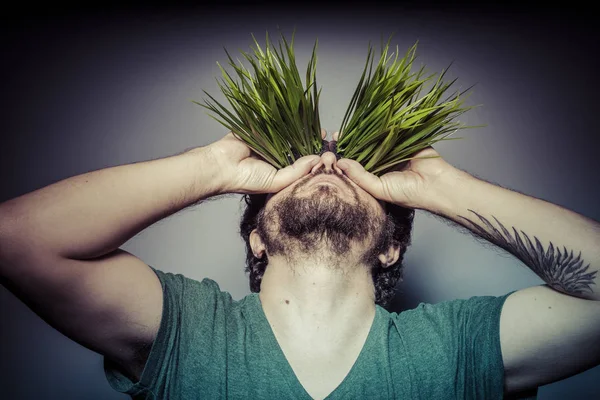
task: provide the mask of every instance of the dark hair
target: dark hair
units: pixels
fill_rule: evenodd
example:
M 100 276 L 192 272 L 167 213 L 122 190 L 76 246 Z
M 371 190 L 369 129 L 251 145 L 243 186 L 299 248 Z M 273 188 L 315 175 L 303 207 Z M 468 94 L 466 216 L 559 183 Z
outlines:
M 403 271 L 403 258 L 406 250 L 411 243 L 411 233 L 414 215 L 414 210 L 392 204 L 386 203 L 387 218 L 393 222 L 393 241 L 399 245 L 400 254 L 396 263 L 384 268 L 376 258 L 372 267 L 372 274 L 375 291 L 375 303 L 383 307 L 387 307 L 394 296 L 397 282 L 402 281 Z M 266 254 L 260 259 L 254 256 L 249 239 L 250 233 L 257 227 L 258 215 L 266 204 L 267 194 L 247 194 L 243 196 L 246 204 L 240 223 L 240 233 L 246 245 L 246 265 L 245 270 L 249 275 L 250 288 L 252 292 L 260 292 L 262 278 L 268 264 L 268 258 Z

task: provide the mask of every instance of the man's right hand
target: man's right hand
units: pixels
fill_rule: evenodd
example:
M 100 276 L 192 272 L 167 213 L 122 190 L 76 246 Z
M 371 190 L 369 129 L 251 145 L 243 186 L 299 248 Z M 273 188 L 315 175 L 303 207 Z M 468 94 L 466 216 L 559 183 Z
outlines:
M 221 193 L 236 193 L 247 194 L 270 193 L 278 192 L 309 173 L 312 167 L 318 163 L 321 158 L 317 155 L 312 155 L 301 157 L 293 164 L 282 169 L 278 169 L 260 158 L 244 142 L 237 138 L 231 132 L 223 138 L 205 147 L 207 156 L 218 166 L 222 178 Z
M 249 193 L 276 192 L 306 175 L 320 158 L 316 155 L 303 157 L 291 166 L 278 170 L 260 159 L 242 142 L 230 134 L 210 145 L 196 148 L 184 153 L 159 159 L 106 168 L 71 177 L 0 204 L 0 281 L 47 323 L 71 339 L 111 360 L 122 368 L 123 372 L 137 381 L 141 376 L 148 355 L 160 327 L 164 296 L 159 278 L 145 262 L 119 247 L 137 233 L 163 218 L 212 195 L 226 192 Z

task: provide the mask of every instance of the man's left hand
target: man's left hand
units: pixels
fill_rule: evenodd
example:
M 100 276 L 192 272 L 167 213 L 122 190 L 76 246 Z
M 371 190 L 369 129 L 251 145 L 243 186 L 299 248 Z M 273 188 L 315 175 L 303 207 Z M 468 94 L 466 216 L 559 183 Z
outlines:
M 428 209 L 435 193 L 436 182 L 460 171 L 441 158 L 436 150 L 431 147 L 427 147 L 415 154 L 413 159 L 399 165 L 398 169 L 387 173 L 379 177 L 365 170 L 361 164 L 354 160 L 343 158 L 337 162 L 337 166 L 354 182 L 377 199 L 408 208 Z M 334 141 L 338 136 L 334 134 Z M 424 158 L 426 157 L 439 157 L 437 158 Z

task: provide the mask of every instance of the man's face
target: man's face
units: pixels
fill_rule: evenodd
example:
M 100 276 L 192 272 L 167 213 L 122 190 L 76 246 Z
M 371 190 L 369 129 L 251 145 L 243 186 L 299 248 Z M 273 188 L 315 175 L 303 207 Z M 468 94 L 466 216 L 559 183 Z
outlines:
M 338 257 L 350 251 L 367 252 L 381 242 L 382 232 L 389 240 L 389 224 L 386 217 L 384 203 L 376 199 L 342 174 L 331 168 L 322 167 L 275 194 L 268 197 L 264 210 L 259 214 L 257 231 L 263 239 L 270 254 L 299 254 L 311 255 L 317 252 L 329 252 Z

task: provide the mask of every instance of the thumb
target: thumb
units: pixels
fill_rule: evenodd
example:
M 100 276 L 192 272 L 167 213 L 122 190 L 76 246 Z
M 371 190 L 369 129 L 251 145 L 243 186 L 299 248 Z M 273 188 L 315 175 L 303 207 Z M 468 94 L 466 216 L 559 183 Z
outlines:
M 363 166 L 358 161 L 343 158 L 337 162 L 337 166 L 347 175 L 349 179 L 356 183 L 360 187 L 376 198 L 385 201 L 390 201 L 389 196 L 385 193 L 383 185 L 379 177 L 365 170 Z
M 297 180 L 308 174 L 313 166 L 319 162 L 320 158 L 318 155 L 308 155 L 310 156 L 305 156 L 298 159 L 291 165 L 277 171 L 269 188 L 267 189 L 272 193 L 277 192 L 288 186 Z

